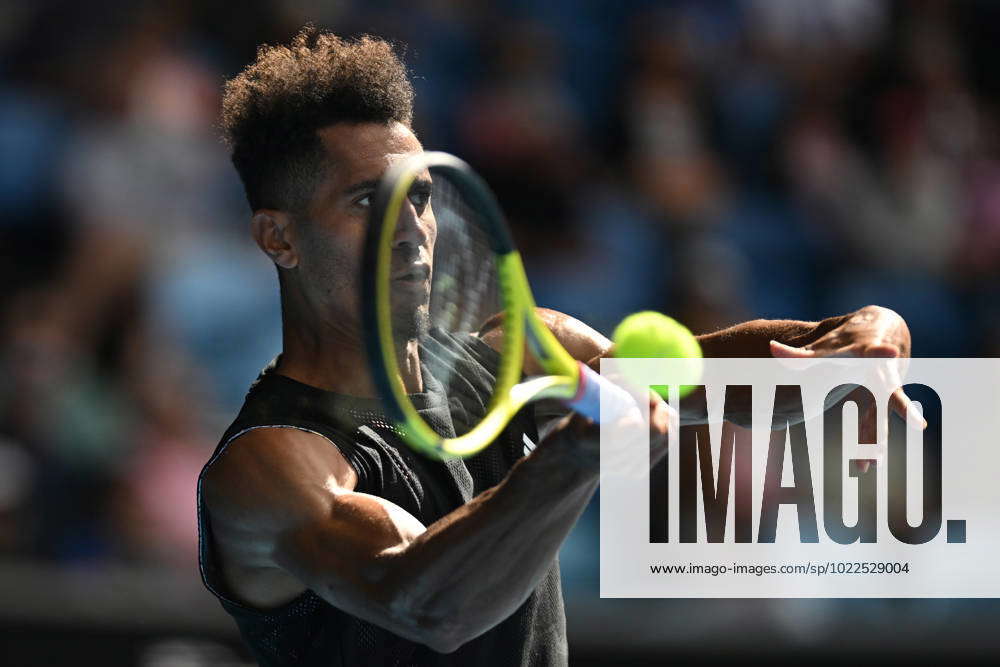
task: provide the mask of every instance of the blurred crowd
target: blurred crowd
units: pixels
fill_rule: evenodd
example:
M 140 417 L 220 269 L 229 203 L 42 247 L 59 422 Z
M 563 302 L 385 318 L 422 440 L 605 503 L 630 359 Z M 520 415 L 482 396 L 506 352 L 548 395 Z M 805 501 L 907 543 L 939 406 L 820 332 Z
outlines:
M 491 182 L 511 220 L 539 303 L 571 313 L 607 332 L 628 312 L 651 307 L 675 315 L 698 333 L 755 317 L 817 319 L 875 303 L 896 309 L 909 321 L 917 356 L 995 356 L 1000 353 L 1000 157 L 998 146 L 1000 5 L 988 1 L 754 0 L 653 2 L 649 0 L 447 0 L 294 2 L 283 0 L 136 2 L 0 1 L 0 378 L 0 553 L 72 564 L 145 562 L 192 569 L 195 557 L 194 479 L 254 376 L 280 349 L 279 308 L 274 270 L 248 237 L 249 210 L 216 128 L 222 82 L 252 60 L 257 44 L 287 41 L 306 21 L 345 35 L 372 32 L 403 44 L 417 92 L 415 126 L 425 146 L 463 155 Z

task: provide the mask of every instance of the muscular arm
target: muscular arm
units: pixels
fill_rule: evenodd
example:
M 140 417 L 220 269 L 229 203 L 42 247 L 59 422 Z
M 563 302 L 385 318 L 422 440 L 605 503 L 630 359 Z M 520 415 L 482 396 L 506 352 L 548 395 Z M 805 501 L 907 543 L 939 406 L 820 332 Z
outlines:
M 754 320 L 698 337 L 705 357 L 750 357 L 830 355 L 868 357 L 910 357 L 911 343 L 908 329 L 902 318 L 891 309 L 870 305 L 848 314 L 828 318 L 818 322 L 809 322 L 789 320 Z M 790 348 L 800 348 L 798 353 L 793 352 Z
M 774 340 L 787 345 L 800 347 L 813 342 L 844 323 L 851 316 L 843 315 L 825 319 L 819 322 L 788 320 L 768 320 L 760 319 L 741 323 L 712 333 L 695 336 L 701 345 L 704 356 L 712 358 L 766 358 L 772 356 L 770 341 Z
M 243 435 L 217 460 L 204 479 L 203 492 L 228 585 L 242 600 L 261 608 L 283 603 L 307 588 L 348 613 L 446 653 L 495 626 L 516 610 L 536 587 L 598 485 L 598 429 L 580 417 L 564 418 L 533 452 L 516 464 L 501 483 L 427 527 L 406 511 L 385 499 L 355 491 L 356 475 L 341 453 L 321 436 L 292 429 L 260 428 Z M 562 330 L 573 353 L 586 354 L 593 341 L 586 326 L 550 310 L 552 319 L 567 321 Z M 663 442 L 667 424 L 665 408 L 654 407 L 651 414 Z
M 592 426 L 577 418 L 567 423 L 513 468 L 504 481 L 426 528 L 410 514 L 384 499 L 354 491 L 355 477 L 342 455 L 322 437 L 288 429 L 258 429 L 241 436 L 209 470 L 202 487 L 222 560 L 248 582 L 242 588 L 236 580 L 236 592 L 253 590 L 252 578 L 239 573 L 257 572 L 257 581 L 268 580 L 261 572 L 283 572 L 340 609 L 439 651 L 449 652 L 507 618 L 528 596 L 548 569 L 556 552 L 597 487 L 597 435 Z M 659 426 L 665 431 L 665 416 Z
M 771 340 L 784 344 L 799 347 L 812 343 L 843 325 L 851 316 L 845 315 L 826 319 L 820 322 L 785 320 L 752 320 L 713 333 L 697 336 L 705 357 L 772 357 Z M 539 308 L 535 311 L 561 343 L 574 358 L 587 362 L 597 358 L 613 356 L 613 343 L 600 333 L 571 316 L 549 309 Z M 558 417 L 565 415 L 567 410 L 560 401 L 552 399 L 536 403 L 535 410 L 540 433 L 545 433 Z M 502 317 L 498 315 L 490 319 L 480 330 L 480 337 L 496 349 L 500 347 L 502 335 Z M 533 375 L 543 372 L 531 354 L 525 354 L 524 374 Z M 742 414 L 749 414 L 751 405 L 738 405 L 731 406 L 740 417 L 735 421 L 742 424 L 750 423 Z M 701 416 L 687 414 L 682 404 L 681 423 L 697 423 Z
M 715 332 L 697 336 L 705 357 L 727 358 L 830 356 L 883 357 L 910 357 L 910 333 L 903 319 L 892 310 L 872 305 L 848 314 L 831 317 L 818 322 L 787 320 L 752 320 Z M 573 356 L 582 361 L 613 355 L 613 345 L 606 337 L 570 316 L 546 309 L 538 309 L 539 315 Z M 903 417 L 907 414 L 910 402 L 900 389 L 896 389 L 891 398 L 892 409 Z M 483 340 L 499 345 L 498 321 L 492 321 L 484 329 Z M 542 372 L 527 355 L 525 369 L 527 375 Z M 737 406 L 736 411 L 749 413 L 750 406 Z M 682 413 L 682 422 L 690 423 L 690 417 Z
M 612 342 L 593 328 L 566 314 L 546 308 L 536 308 L 537 315 L 554 334 L 561 344 L 573 358 L 590 364 L 595 370 L 599 370 L 598 363 L 600 357 L 611 356 Z M 548 434 L 563 417 L 570 411 L 561 400 L 549 398 L 536 401 L 533 406 L 538 434 L 543 437 Z M 492 317 L 480 328 L 479 335 L 481 339 L 499 352 L 502 342 L 502 313 Z M 541 375 L 544 371 L 534 357 L 526 348 L 524 359 L 524 375 Z
M 536 308 L 537 315 L 554 334 L 564 348 L 577 360 L 588 362 L 600 357 L 609 356 L 612 348 L 612 342 L 600 333 L 577 319 L 563 313 L 545 308 Z M 480 328 L 479 335 L 481 339 L 499 351 L 502 341 L 502 313 L 492 317 Z M 526 349 L 524 371 L 526 375 L 537 375 L 543 372 L 537 361 Z
M 827 318 L 819 322 L 788 320 L 754 320 L 742 323 L 712 333 L 696 335 L 705 357 L 724 358 L 752 358 L 773 356 L 772 340 L 788 346 L 803 347 L 814 343 L 834 332 L 849 326 L 853 320 L 864 322 L 867 315 L 876 312 L 892 312 L 875 306 L 869 306 L 854 313 Z M 602 334 L 571 316 L 545 308 L 538 308 L 536 312 L 574 358 L 587 362 L 597 357 L 612 356 L 613 343 Z M 498 349 L 501 336 L 501 319 L 499 315 L 492 318 L 481 328 L 480 335 L 485 341 Z M 525 354 L 525 373 L 529 375 L 540 373 L 540 368 L 530 354 Z M 903 356 L 909 356 L 909 337 L 898 345 Z

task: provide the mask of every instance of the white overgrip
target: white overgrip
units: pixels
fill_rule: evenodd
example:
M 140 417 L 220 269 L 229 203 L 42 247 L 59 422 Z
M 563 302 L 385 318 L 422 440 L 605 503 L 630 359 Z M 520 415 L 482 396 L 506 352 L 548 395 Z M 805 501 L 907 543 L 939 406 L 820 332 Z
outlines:
M 567 406 L 579 413 L 597 422 L 601 422 L 601 401 L 605 401 L 605 415 L 609 415 L 612 421 L 637 413 L 639 407 L 629 392 L 605 378 L 581 362 L 578 362 L 580 367 L 579 386 L 576 396 L 566 402 Z

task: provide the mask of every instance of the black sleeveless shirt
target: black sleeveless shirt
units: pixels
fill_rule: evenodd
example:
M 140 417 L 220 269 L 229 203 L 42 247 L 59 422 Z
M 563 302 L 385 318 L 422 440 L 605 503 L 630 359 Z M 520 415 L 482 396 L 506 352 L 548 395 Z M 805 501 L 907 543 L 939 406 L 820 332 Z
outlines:
M 273 362 L 252 385 L 242 408 L 202 472 L 198 483 L 199 561 L 203 581 L 237 623 L 243 638 L 261 666 L 327 667 L 373 665 L 399 666 L 546 666 L 568 664 L 565 623 L 557 559 L 524 604 L 503 622 L 449 654 L 442 654 L 345 613 L 308 590 L 281 607 L 261 611 L 238 602 L 226 591 L 214 550 L 209 513 L 202 503 L 201 485 L 205 472 L 228 446 L 239 446 L 239 436 L 258 427 L 298 428 L 324 437 L 337 447 L 357 473 L 356 491 L 376 495 L 395 503 L 428 525 L 501 481 L 511 467 L 538 438 L 531 408 L 523 410 L 493 444 L 472 458 L 437 463 L 408 448 L 379 409 L 379 401 L 339 395 L 306 385 L 274 372 Z M 495 378 L 498 354 L 476 337 L 460 338 L 435 330 L 420 347 L 426 392 L 411 397 L 417 410 L 442 433 L 463 432 L 485 412 Z M 458 371 L 444 388 L 427 369 L 444 359 Z

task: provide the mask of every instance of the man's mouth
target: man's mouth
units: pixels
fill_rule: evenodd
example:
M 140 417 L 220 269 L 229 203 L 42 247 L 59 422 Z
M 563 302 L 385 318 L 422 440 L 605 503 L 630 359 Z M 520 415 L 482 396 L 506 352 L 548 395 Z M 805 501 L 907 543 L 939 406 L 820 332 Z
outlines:
M 411 264 L 397 271 L 392 274 L 392 280 L 400 282 L 424 282 L 430 277 L 430 265 L 423 263 L 417 263 Z

